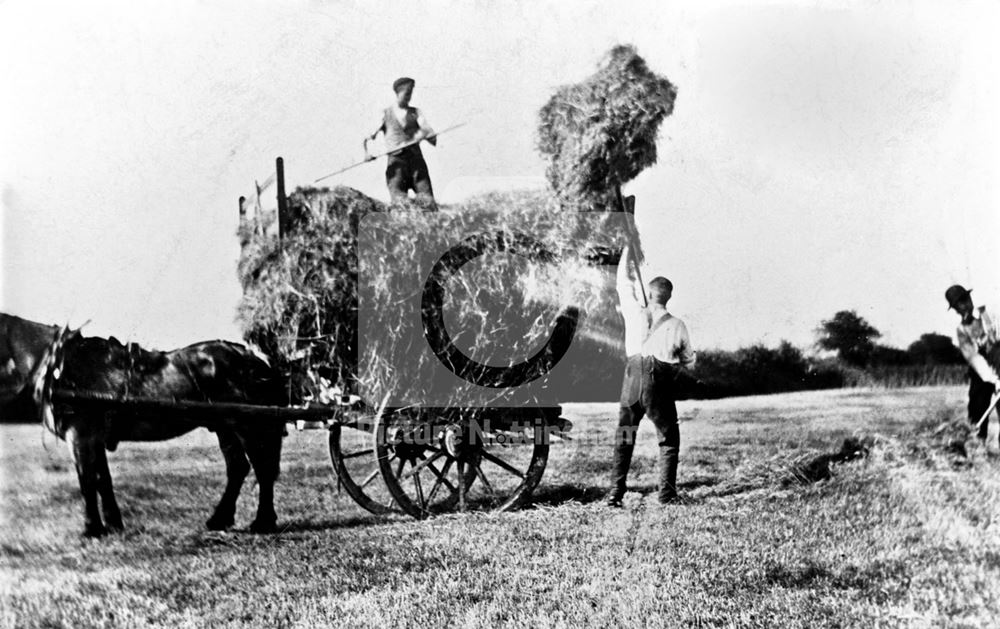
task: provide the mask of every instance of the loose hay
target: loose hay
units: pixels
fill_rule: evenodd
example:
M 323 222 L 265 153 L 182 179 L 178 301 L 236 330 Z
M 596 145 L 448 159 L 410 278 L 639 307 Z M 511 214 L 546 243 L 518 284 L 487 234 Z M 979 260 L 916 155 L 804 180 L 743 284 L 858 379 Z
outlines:
M 790 466 L 787 475 L 781 480 L 784 486 L 796 484 L 811 484 L 832 478 L 834 474 L 834 468 L 838 465 L 867 456 L 874 442 L 871 438 L 865 439 L 852 437 L 844 440 L 839 451 L 818 454 L 810 456 L 801 457 Z
M 845 470 L 855 474 L 866 468 L 860 464 L 866 459 L 868 467 L 901 469 L 910 474 L 915 470 L 944 471 L 980 467 L 988 469 L 992 463 L 991 455 L 983 442 L 977 438 L 965 419 L 949 411 L 940 417 L 921 422 L 901 434 L 858 434 L 844 439 L 838 450 L 821 451 L 812 449 L 806 451 L 794 450 L 748 461 L 738 467 L 731 476 L 711 489 L 710 494 L 720 496 L 739 494 L 756 490 L 770 491 L 802 488 L 835 479 Z
M 546 172 L 548 179 L 562 202 L 594 209 L 604 206 L 612 207 L 615 188 L 631 180 L 658 159 L 656 143 L 659 127 L 664 118 L 672 113 L 677 91 L 667 78 L 654 74 L 632 46 L 620 45 L 611 49 L 601 62 L 596 73 L 581 83 L 560 87 L 539 113 L 538 149 L 549 162 Z
M 242 251 L 238 271 L 243 288 L 243 297 L 238 308 L 237 318 L 247 341 L 256 345 L 290 377 L 292 398 L 297 401 L 310 396 L 320 376 L 335 383 L 350 377 L 356 370 L 357 316 L 357 269 L 356 238 L 358 221 L 366 212 L 383 209 L 381 204 L 350 188 L 340 187 L 335 189 L 297 190 L 289 198 L 289 214 L 293 217 L 291 233 L 286 235 L 284 243 L 266 229 L 273 216 L 254 217 L 241 226 Z
M 342 389 L 367 393 L 367 401 L 376 405 L 385 396 L 407 400 L 448 399 L 464 402 L 468 391 L 432 376 L 426 361 L 438 359 L 414 351 L 414 343 L 423 341 L 419 321 L 403 321 L 365 333 L 359 343 L 359 316 L 380 315 L 402 309 L 407 301 L 420 298 L 424 284 L 400 269 L 442 253 L 427 242 L 459 242 L 467 233 L 490 229 L 529 234 L 558 256 L 551 264 L 493 251 L 451 279 L 445 305 L 448 327 L 457 347 L 483 364 L 508 365 L 512 356 L 530 356 L 545 342 L 559 313 L 575 306 L 594 324 L 618 325 L 613 300 L 609 300 L 608 274 L 588 263 L 588 248 L 612 249 L 621 238 L 612 221 L 595 230 L 593 214 L 585 225 L 576 220 L 578 212 L 560 212 L 551 194 L 490 194 L 436 213 L 412 211 L 393 212 L 385 237 L 370 237 L 359 263 L 359 220 L 369 212 L 378 212 L 386 207 L 352 189 L 298 189 L 290 198 L 292 227 L 281 242 L 255 217 L 240 228 L 243 248 L 239 269 L 244 295 L 237 314 L 246 339 L 260 347 L 288 376 L 293 401 L 320 398 L 324 387 L 338 383 Z M 543 381 L 529 395 L 546 395 Z M 363 270 L 362 290 L 359 295 L 359 270 Z M 513 393 L 497 390 L 498 398 Z M 424 356 L 415 364 L 413 355 Z

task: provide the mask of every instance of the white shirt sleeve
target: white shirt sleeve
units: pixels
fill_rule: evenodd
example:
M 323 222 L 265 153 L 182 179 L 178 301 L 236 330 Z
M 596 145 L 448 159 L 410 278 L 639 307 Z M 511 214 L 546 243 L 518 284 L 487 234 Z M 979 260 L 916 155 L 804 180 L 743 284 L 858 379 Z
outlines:
M 648 322 L 645 311 L 635 292 L 635 283 L 629 275 L 626 263 L 627 259 L 623 257 L 618 266 L 616 274 L 616 287 L 619 299 L 621 313 L 624 319 L 625 333 L 625 348 L 627 357 L 640 354 Z
M 696 360 L 696 355 L 692 348 L 689 333 L 687 328 L 683 321 L 679 321 L 677 336 L 674 348 L 674 353 L 679 363 L 686 368 L 693 368 Z
M 998 376 L 990 366 L 984 357 L 979 353 L 978 348 L 963 326 L 959 326 L 956 333 L 959 349 L 969 365 L 983 381 L 995 384 L 998 384 Z
M 996 311 L 992 309 L 987 310 L 985 307 L 981 307 L 980 312 L 980 317 L 984 324 L 984 329 L 991 344 L 1000 342 L 1000 322 L 996 321 L 992 313 Z
M 425 132 L 426 135 L 432 135 L 434 132 L 428 121 L 426 117 L 423 113 L 419 108 L 415 108 L 416 110 L 416 116 L 417 123 L 420 129 Z

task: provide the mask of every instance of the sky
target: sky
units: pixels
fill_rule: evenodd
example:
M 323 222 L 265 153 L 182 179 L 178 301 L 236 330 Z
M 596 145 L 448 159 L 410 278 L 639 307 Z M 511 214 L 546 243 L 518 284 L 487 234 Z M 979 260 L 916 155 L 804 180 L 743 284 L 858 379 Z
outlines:
M 275 157 L 283 156 L 289 190 L 360 159 L 362 137 L 377 125 L 380 110 L 392 102 L 391 81 L 403 74 L 417 79 L 413 101 L 438 128 L 466 122 L 424 151 L 440 202 L 491 189 L 542 185 L 545 164 L 535 149 L 538 110 L 559 85 L 584 80 L 609 47 L 633 43 L 650 66 L 679 86 L 676 108 L 660 129 L 659 161 L 625 188 L 637 197 L 637 219 L 652 273 L 670 276 L 675 286 L 671 309 L 687 321 L 697 347 L 733 348 L 753 343 L 811 345 L 820 321 L 843 309 L 854 309 L 884 333 L 884 343 L 905 347 L 925 331 L 952 335 L 956 321 L 942 295 L 952 282 L 972 286 L 979 301 L 1000 303 L 996 245 L 1000 230 L 1000 93 L 995 81 L 1000 9 L 987 3 L 907 2 L 333 2 L 58 2 L 3 0 L 0 11 L 0 310 L 42 322 L 84 324 L 87 334 L 110 335 L 163 349 L 212 338 L 240 339 L 233 315 L 241 292 L 236 278 L 238 199 L 272 171 Z M 330 180 L 386 200 L 382 162 L 359 167 Z

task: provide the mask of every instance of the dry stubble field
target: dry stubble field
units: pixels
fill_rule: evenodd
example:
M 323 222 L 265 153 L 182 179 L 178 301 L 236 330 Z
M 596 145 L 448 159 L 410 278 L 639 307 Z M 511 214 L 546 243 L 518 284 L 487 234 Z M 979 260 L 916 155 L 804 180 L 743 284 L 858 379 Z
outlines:
M 615 404 L 565 405 L 564 414 L 574 420 L 576 441 L 556 444 L 533 507 L 516 513 L 450 515 L 427 521 L 372 516 L 335 491 L 324 431 L 290 431 L 276 499 L 284 532 L 272 537 L 246 533 L 255 501 L 248 483 L 233 532 L 211 534 L 202 525 L 223 486 L 223 465 L 212 435 L 205 430 L 162 444 L 124 444 L 110 457 L 127 532 L 99 540 L 81 539 L 81 501 L 66 449 L 37 426 L 1 426 L 0 625 L 7 627 L 181 627 L 704 626 L 993 626 L 1000 612 L 1000 468 L 993 431 L 989 453 L 973 446 L 966 459 L 946 454 L 933 427 L 962 417 L 963 392 L 960 388 L 846 390 L 682 403 L 681 503 L 662 507 L 654 501 L 655 446 L 652 428 L 644 424 L 633 469 L 636 474 L 623 511 L 603 507 Z M 835 450 L 849 434 L 876 437 L 869 458 L 836 467 L 834 478 L 811 484 L 783 484 L 795 459 Z

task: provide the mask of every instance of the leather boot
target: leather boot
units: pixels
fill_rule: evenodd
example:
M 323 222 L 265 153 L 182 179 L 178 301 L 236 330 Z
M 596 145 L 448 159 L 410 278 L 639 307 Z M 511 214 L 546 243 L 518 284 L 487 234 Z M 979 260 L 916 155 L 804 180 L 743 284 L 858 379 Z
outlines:
M 615 444 L 612 474 L 612 489 L 605 501 L 610 506 L 620 506 L 627 489 L 627 477 L 634 448 L 634 444 L 630 443 L 620 442 Z
M 677 491 L 676 486 L 679 448 L 667 446 L 660 446 L 660 473 L 658 498 L 661 503 L 671 502 L 677 498 Z

